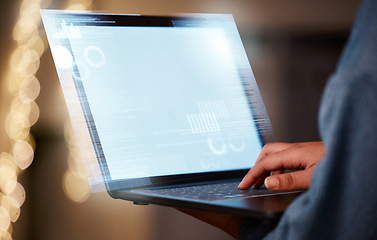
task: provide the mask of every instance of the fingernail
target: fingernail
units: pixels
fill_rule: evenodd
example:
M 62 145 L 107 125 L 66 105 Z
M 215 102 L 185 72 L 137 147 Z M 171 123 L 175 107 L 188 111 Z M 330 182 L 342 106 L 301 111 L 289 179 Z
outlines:
M 277 188 L 279 184 L 279 180 L 275 177 L 269 177 L 265 179 L 265 185 L 267 189 L 273 189 Z

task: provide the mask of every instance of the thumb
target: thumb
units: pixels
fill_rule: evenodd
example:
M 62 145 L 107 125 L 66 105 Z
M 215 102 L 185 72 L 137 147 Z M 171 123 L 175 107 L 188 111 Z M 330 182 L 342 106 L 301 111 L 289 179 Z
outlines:
M 313 172 L 308 169 L 306 170 L 305 170 L 293 172 L 283 174 L 275 175 L 268 177 L 265 180 L 265 185 L 267 189 L 275 191 L 286 191 L 301 190 L 305 190 L 309 188 L 311 179 L 311 173 Z

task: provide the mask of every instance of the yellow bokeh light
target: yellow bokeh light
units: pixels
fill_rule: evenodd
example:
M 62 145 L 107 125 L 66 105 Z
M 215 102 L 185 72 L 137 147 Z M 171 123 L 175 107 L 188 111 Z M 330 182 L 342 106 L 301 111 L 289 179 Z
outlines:
M 67 9 L 68 10 L 86 10 L 86 8 L 84 4 L 78 3 L 79 4 L 74 4 L 69 6 Z
M 40 112 L 38 105 L 33 101 L 29 101 L 25 100 L 23 103 L 15 99 L 11 104 L 10 111 L 6 117 L 6 122 L 5 122 L 7 134 L 13 139 L 24 139 L 27 137 L 19 134 L 23 133 L 36 123 L 39 118 Z M 31 93 L 34 90 L 30 90 Z M 22 98 L 24 97 L 19 97 Z
M 52 0 L 35 0 L 36 2 L 40 2 L 40 8 L 42 9 L 46 8 L 51 4 Z
M 18 219 L 20 215 L 21 209 L 20 211 L 20 207 L 18 207 L 18 205 L 17 201 L 13 199 L 13 198 L 6 195 L 3 195 L 0 200 L 1 206 L 3 206 L 7 211 L 9 215 L 11 223 L 12 222 L 16 222 Z
M 26 137 L 26 138 L 21 139 L 30 144 L 30 145 L 33 149 L 35 151 L 36 144 L 35 141 L 34 136 L 32 134 L 28 134 Z
M 23 104 L 24 103 L 29 103 L 37 98 L 40 92 L 40 85 L 38 80 L 34 75 L 30 75 L 24 79 L 21 83 L 19 90 L 19 97 Z
M 5 231 L 9 228 L 10 224 L 10 216 L 8 211 L 2 206 L 0 206 L 0 230 Z
M 13 157 L 16 164 L 21 170 L 25 169 L 32 163 L 34 155 L 34 151 L 30 144 L 25 141 L 21 140 L 20 140 L 16 142 L 16 143 L 13 150 Z
M 29 134 L 30 130 L 29 128 L 22 128 L 22 126 L 18 124 L 12 123 L 14 124 L 11 124 L 9 129 L 6 129 L 6 132 L 11 140 L 23 139 L 27 138 L 28 134 Z
M 7 231 L 0 230 L 0 239 L 3 240 L 12 240 L 11 233 Z
M 28 48 L 33 49 L 37 52 L 38 56 L 42 56 L 42 55 L 46 49 L 46 46 L 43 40 L 40 36 L 40 34 L 38 35 L 32 36 L 32 37 L 28 39 L 28 40 L 25 44 Z
M 16 208 L 20 208 L 23 204 L 26 198 L 26 194 L 25 190 L 21 184 L 16 181 L 9 181 L 7 186 L 5 190 L 6 196 L 7 201 L 14 207 Z
M 13 98 L 13 100 L 10 106 L 10 110 L 12 111 L 14 110 L 26 114 L 24 115 L 28 115 L 31 109 L 31 104 L 29 103 L 23 103 L 20 98 L 16 97 L 17 98 Z
M 90 195 L 90 188 L 86 176 L 81 176 L 83 175 L 74 172 L 68 171 L 64 174 L 63 179 L 63 189 L 67 197 L 73 201 L 81 203 L 82 202 L 86 201 L 87 199 Z
M 7 134 L 9 138 L 14 140 L 19 139 L 25 139 L 29 133 L 30 129 L 27 127 L 25 128 L 26 125 L 30 125 L 27 118 L 26 119 L 24 114 L 19 114 L 19 112 L 15 111 L 11 111 L 7 116 L 5 120 L 5 129 Z
M 1 165 L 0 166 L 0 188 L 2 192 L 6 192 L 7 187 L 9 187 L 9 183 L 15 181 L 17 181 L 17 176 L 16 169 L 9 165 L 3 164 Z
M 33 49 L 25 53 L 19 64 L 18 73 L 19 71 L 20 76 L 25 77 L 26 77 L 32 74 L 35 74 L 37 70 L 38 70 L 40 65 L 40 61 L 38 53 Z
M 21 60 L 25 52 L 26 53 L 29 49 L 29 48 L 25 46 L 21 46 L 14 50 L 10 58 L 10 62 L 12 70 L 15 72 L 17 72 L 18 68 L 18 64 Z
M 0 230 L 0 239 L 3 240 L 12 240 L 12 238 L 9 232 Z
M 40 21 L 40 16 L 36 16 L 31 17 L 29 15 L 25 16 L 22 16 L 17 22 L 14 29 L 13 33 L 13 37 L 15 41 L 21 42 L 26 40 L 36 33 L 38 31 L 39 21 L 36 21 L 38 17 Z
M 20 140 L 23 140 L 30 144 L 30 145 L 33 149 L 35 152 L 36 144 L 35 140 L 32 134 L 28 134 L 26 137 L 26 138 Z
M 19 182 L 11 180 L 7 182 L 3 190 L 4 193 L 8 195 L 14 191 L 15 191 L 16 188 L 18 183 Z
M 10 238 L 8 239 L 13 239 L 11 238 L 11 234 L 13 233 L 13 227 L 11 223 L 7 231 L 10 235 L 9 236 Z M 5 239 L 5 238 L 4 237 L 4 239 Z
M 13 29 L 13 37 L 17 43 L 17 47 L 9 57 L 9 69 L 5 74 L 5 81 L 6 87 L 12 98 L 10 106 L 5 121 L 5 129 L 12 147 L 11 153 L 0 153 L 0 239 L 5 240 L 12 239 L 11 235 L 13 230 L 11 223 L 17 221 L 20 215 L 20 207 L 24 203 L 26 194 L 22 185 L 17 181 L 17 177 L 21 170 L 27 168 L 32 162 L 34 157 L 35 141 L 33 137 L 30 133 L 30 127 L 36 123 L 39 117 L 39 107 L 34 101 L 38 96 L 40 92 L 40 85 L 35 75 L 40 66 L 40 58 L 46 49 L 44 33 L 40 28 L 41 17 L 39 9 L 48 7 L 52 0 L 22 0 L 19 12 L 19 17 Z
M 81 159 L 79 155 L 79 154 L 72 155 L 71 152 L 68 157 L 68 169 L 73 172 L 76 172 L 85 174 L 85 169 Z
M 77 146 L 76 140 L 70 120 L 67 120 L 64 125 L 64 133 L 65 141 L 72 155 L 77 155 L 74 153 L 78 151 Z
M 93 1 L 91 0 L 69 0 L 68 3 L 68 7 L 65 9 L 69 10 L 73 10 L 84 11 L 92 8 Z
M 67 172 L 63 175 L 63 188 L 65 193 L 67 197 L 73 201 L 78 202 L 84 202 L 91 195 L 90 188 L 85 171 L 84 166 L 81 160 L 81 156 L 77 146 L 76 140 L 72 126 L 69 120 L 67 120 L 64 127 L 64 134 L 66 143 L 69 150 L 68 164 L 68 168 Z M 91 8 L 93 1 L 91 0 L 69 0 L 67 10 L 86 10 Z M 64 68 L 69 65 L 70 67 L 70 59 L 68 55 L 63 58 L 65 54 L 60 54 L 62 59 L 66 59 L 66 61 L 60 64 L 57 64 L 57 67 Z M 64 50 L 59 52 L 64 53 Z
M 12 71 L 17 72 L 20 76 L 25 77 L 29 75 L 33 74 L 38 70 L 40 62 L 38 53 L 33 49 L 31 49 L 25 46 L 22 46 L 13 52 L 10 63 Z
M 20 16 L 25 17 L 26 17 L 31 20 L 34 20 L 35 23 L 39 23 L 40 19 L 40 12 L 39 14 L 40 8 L 40 1 L 32 1 L 34 2 L 27 1 L 23 1 L 20 7 Z
M 31 102 L 30 103 L 30 110 L 28 119 L 29 121 L 29 125 L 30 123 L 29 127 L 33 126 L 36 123 L 39 118 L 40 112 L 38 105 L 33 101 Z
M 4 152 L 3 151 L 0 155 L 0 165 L 7 165 L 14 169 L 18 168 L 17 167 L 15 163 L 14 162 L 13 157 L 10 153 Z
M 8 73 L 6 77 L 5 76 L 7 88 L 10 94 L 14 96 L 18 94 L 19 86 L 23 79 L 19 74 L 12 71 L 8 71 Z
M 28 118 L 28 112 L 18 111 L 16 109 L 12 109 L 8 115 L 10 122 L 11 120 L 10 125 L 16 125 L 17 127 L 26 128 L 30 126 L 30 124 Z
M 90 9 L 93 1 L 91 0 L 69 0 L 68 3 L 67 11 L 68 10 L 85 10 Z M 80 7 L 77 5 L 81 5 L 80 8 L 80 9 L 75 9 L 75 7 Z M 83 9 L 81 9 L 81 7 L 85 8 Z

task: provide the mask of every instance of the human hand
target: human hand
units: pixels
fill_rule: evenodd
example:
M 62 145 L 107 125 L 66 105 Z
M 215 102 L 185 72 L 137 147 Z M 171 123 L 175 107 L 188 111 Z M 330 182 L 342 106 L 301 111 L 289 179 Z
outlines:
M 305 142 L 301 143 L 274 143 L 265 145 L 257 159 L 256 163 L 245 176 L 239 185 L 239 189 L 247 189 L 253 186 L 257 188 L 264 184 L 268 190 L 278 191 L 305 190 L 309 188 L 312 174 L 314 171 L 316 164 L 323 158 L 325 151 L 325 145 L 321 142 Z M 284 173 L 284 169 L 289 169 L 302 170 L 297 172 Z M 271 171 L 271 176 L 266 178 L 267 174 Z

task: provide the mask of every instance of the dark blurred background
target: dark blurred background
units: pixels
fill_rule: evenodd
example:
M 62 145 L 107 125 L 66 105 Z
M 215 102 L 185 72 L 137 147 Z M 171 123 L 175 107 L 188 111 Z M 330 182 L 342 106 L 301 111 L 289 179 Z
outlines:
M 181 12 L 224 13 L 232 13 L 235 19 L 274 128 L 277 140 L 287 142 L 320 140 L 317 125 L 317 114 L 322 92 L 328 78 L 334 70 L 352 25 L 360 0 L 323 0 L 311 1 L 293 0 L 271 1 L 243 0 L 95 0 L 89 4 L 85 1 L 51 0 L 43 3 L 46 8 L 65 9 L 71 4 L 96 10 L 123 13 L 164 14 Z M 67 111 L 49 48 L 40 58 L 40 67 L 36 74 L 41 86 L 40 94 L 36 101 L 40 111 L 39 121 L 30 129 L 36 144 L 33 163 L 18 177 L 26 192 L 26 200 L 21 209 L 21 215 L 12 226 L 13 230 L 12 237 L 17 240 L 36 239 L 142 239 L 231 239 L 226 234 L 206 224 L 186 216 L 174 209 L 158 206 L 137 206 L 129 202 L 111 199 L 106 193 L 93 193 L 82 203 L 74 202 L 63 190 L 63 177 L 68 168 L 68 149 L 64 136 L 64 125 L 68 117 Z M 11 152 L 12 145 L 5 131 L 5 118 L 11 102 L 11 95 L 6 86 L 5 73 L 10 69 L 9 60 L 13 50 L 18 46 L 13 37 L 13 29 L 18 18 L 21 4 L 30 0 L 13 0 L 0 2 L 0 24 L 1 28 L 0 61 L 1 76 L 0 83 L 0 152 Z

